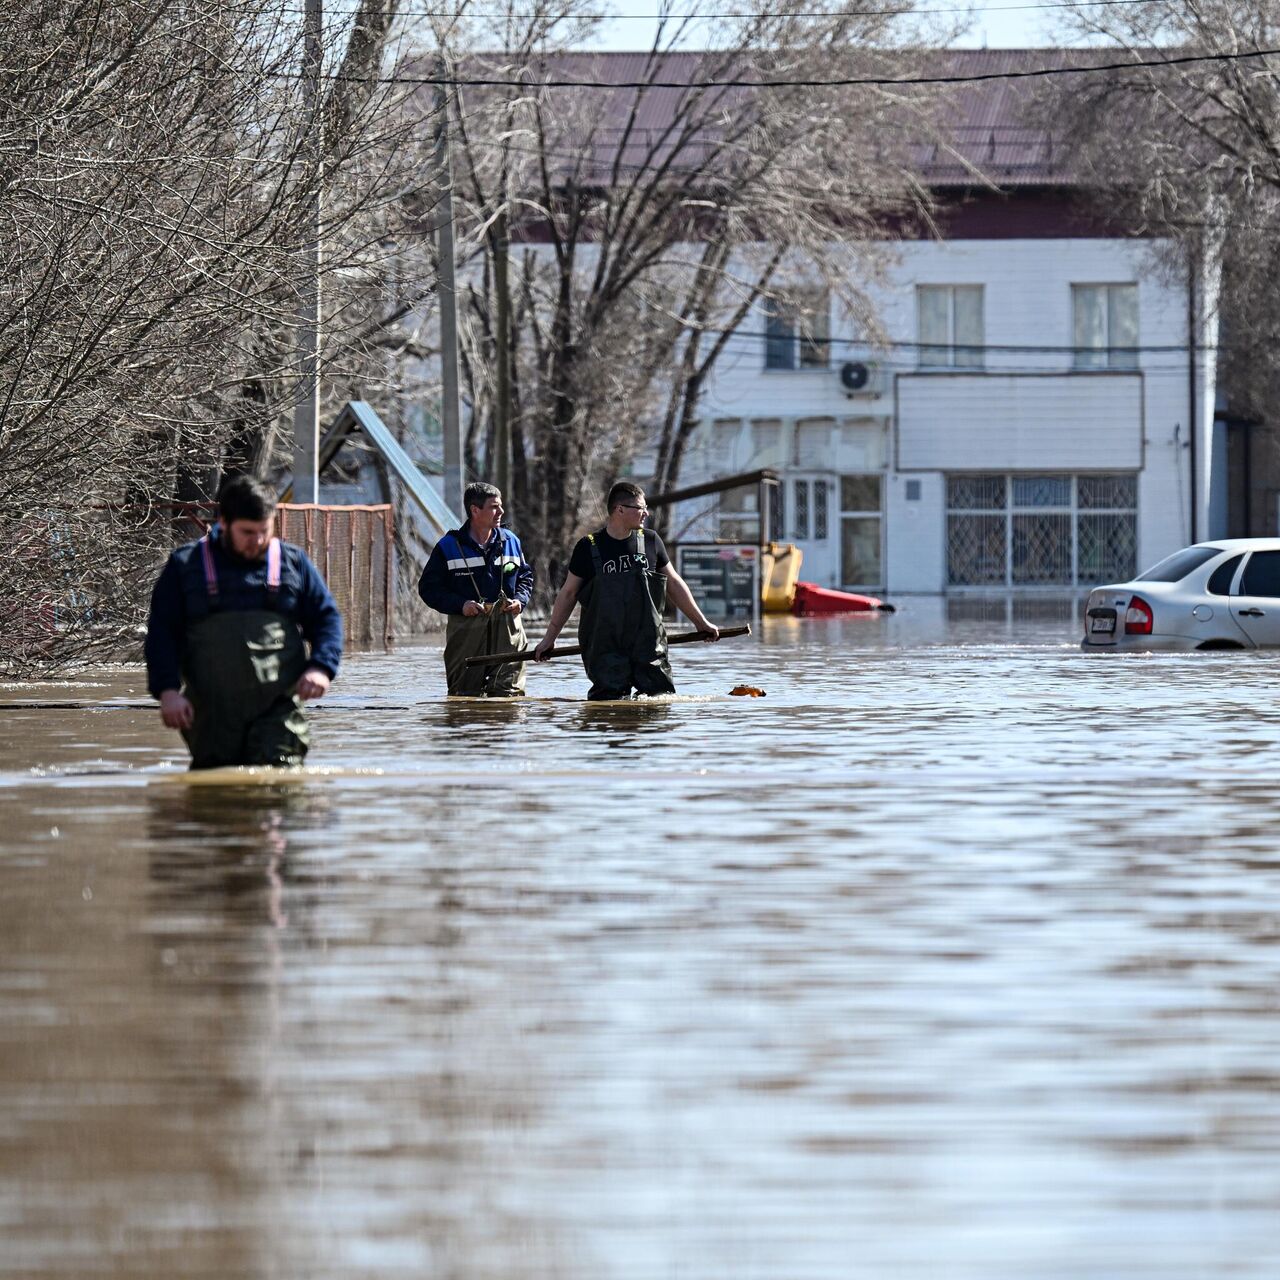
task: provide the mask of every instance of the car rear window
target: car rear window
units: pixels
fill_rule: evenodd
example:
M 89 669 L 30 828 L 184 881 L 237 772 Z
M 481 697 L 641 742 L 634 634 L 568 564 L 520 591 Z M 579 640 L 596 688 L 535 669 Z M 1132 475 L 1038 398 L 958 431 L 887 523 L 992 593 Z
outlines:
M 1137 581 L 1165 582 L 1177 582 L 1221 552 L 1224 548 L 1207 546 L 1193 546 L 1182 550 L 1170 556 L 1139 576 Z
M 1208 593 L 1223 596 L 1229 596 L 1231 585 L 1237 569 L 1243 559 L 1243 555 L 1237 555 L 1226 560 L 1214 570 L 1209 579 L 1206 588 Z
M 1280 597 L 1280 551 L 1260 551 L 1252 553 L 1246 565 L 1239 594 L 1268 597 Z

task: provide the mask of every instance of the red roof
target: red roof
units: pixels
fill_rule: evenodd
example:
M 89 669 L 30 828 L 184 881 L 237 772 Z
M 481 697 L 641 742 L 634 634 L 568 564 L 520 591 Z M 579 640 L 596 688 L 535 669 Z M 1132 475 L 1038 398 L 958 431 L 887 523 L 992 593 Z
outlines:
M 946 93 L 944 144 L 921 144 L 915 152 L 916 165 L 932 187 L 972 186 L 977 181 L 970 166 L 1000 187 L 1071 186 L 1077 180 L 1067 165 L 1066 147 L 1043 124 L 1035 102 L 1050 81 L 1042 77 L 1019 76 L 1011 79 L 990 79 L 921 88 Z M 926 74 L 941 76 L 997 76 L 1072 65 L 1092 65 L 1112 60 L 1112 50 L 1017 49 L 960 49 L 943 51 L 928 57 Z
M 559 158 L 564 169 L 576 168 L 579 181 L 606 181 L 616 161 L 623 176 L 636 165 L 652 164 L 664 130 L 671 124 L 688 89 L 712 81 L 757 79 L 765 72 L 734 67 L 711 52 L 675 51 L 653 58 L 645 52 L 560 52 L 541 60 L 529 78 L 618 86 L 611 91 L 592 90 L 584 120 L 584 136 L 592 140 L 586 165 L 578 164 L 578 151 L 562 143 Z M 936 138 L 923 137 L 909 148 L 914 164 L 931 187 L 981 186 L 984 178 L 1000 187 L 1071 186 L 1076 180 L 1066 165 L 1065 149 L 1037 119 L 1033 101 L 1047 81 L 1036 76 L 900 88 L 900 94 L 945 95 Z M 904 76 L 983 76 L 1121 60 L 1112 49 L 954 49 L 926 53 Z M 485 55 L 467 62 L 466 77 L 506 79 L 513 75 L 510 62 L 500 55 Z M 717 105 L 730 112 L 748 102 L 755 90 L 747 86 L 717 89 Z M 700 148 L 682 147 L 678 167 L 684 171 L 699 167 Z M 640 101 L 632 130 L 624 141 L 623 131 L 636 98 Z M 792 69 L 781 74 L 786 79 L 800 78 Z M 556 90 L 571 101 L 574 89 Z M 650 86 L 641 93 L 633 84 Z

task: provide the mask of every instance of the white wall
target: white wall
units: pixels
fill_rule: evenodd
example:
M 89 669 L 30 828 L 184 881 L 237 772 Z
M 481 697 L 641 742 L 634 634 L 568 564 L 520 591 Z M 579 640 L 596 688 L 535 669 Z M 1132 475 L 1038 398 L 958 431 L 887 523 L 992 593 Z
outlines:
M 1139 470 L 1143 462 L 1143 412 L 1142 379 L 1136 374 L 1097 373 L 1089 375 L 899 374 L 897 382 L 897 466 L 904 471 L 921 469 L 1003 471 Z

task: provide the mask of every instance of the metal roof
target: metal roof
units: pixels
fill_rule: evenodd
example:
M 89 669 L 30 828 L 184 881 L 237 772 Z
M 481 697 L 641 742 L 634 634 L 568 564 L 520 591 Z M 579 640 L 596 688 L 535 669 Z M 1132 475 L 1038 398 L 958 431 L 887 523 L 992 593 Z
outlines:
M 682 97 L 707 81 L 751 79 L 771 73 L 715 53 L 684 51 L 662 53 L 592 51 L 555 53 L 525 66 L 532 84 L 541 78 L 620 86 L 610 91 L 557 88 L 549 91 L 567 105 L 581 99 L 583 142 L 579 147 L 568 130 L 553 158 L 566 178 L 571 171 L 580 183 L 609 183 L 665 158 L 663 134 L 677 118 Z M 1038 119 L 1035 104 L 1042 79 L 987 79 L 966 84 L 903 86 L 897 92 L 920 100 L 927 94 L 944 102 L 933 136 L 907 143 L 911 162 L 929 185 L 941 189 L 992 183 L 998 187 L 1073 186 L 1079 181 L 1067 164 L 1066 149 Z M 953 49 L 902 56 L 904 76 L 962 76 L 992 75 L 1105 61 L 1111 50 L 1072 50 L 1048 49 Z M 465 76 L 503 78 L 515 74 L 515 60 L 494 53 L 467 59 Z M 748 106 L 756 90 L 747 86 L 713 89 L 715 104 L 729 115 Z M 707 150 L 695 144 L 680 146 L 676 168 L 681 172 L 697 171 L 714 138 L 707 137 Z M 623 85 L 675 81 L 641 90 Z M 786 78 L 799 78 L 796 69 L 779 73 Z

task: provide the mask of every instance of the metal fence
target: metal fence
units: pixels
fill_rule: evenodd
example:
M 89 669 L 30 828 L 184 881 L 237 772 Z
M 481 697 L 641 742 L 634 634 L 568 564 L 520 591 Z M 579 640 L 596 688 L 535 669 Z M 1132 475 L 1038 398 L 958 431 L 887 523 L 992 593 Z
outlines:
M 1137 479 L 1133 473 L 1085 475 L 952 475 L 947 477 L 947 537 L 948 585 L 953 586 L 1041 587 L 1083 585 L 1126 580 L 1135 572 L 1137 541 Z
M 277 508 L 277 533 L 284 540 L 302 547 L 322 575 L 343 614 L 347 648 L 354 650 L 389 649 L 394 639 L 395 588 L 394 519 L 391 505 L 280 504 Z M 175 542 L 199 537 L 217 517 L 216 503 L 190 503 L 174 506 Z

